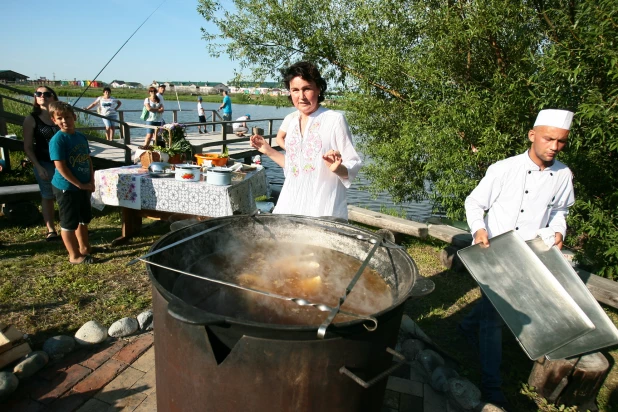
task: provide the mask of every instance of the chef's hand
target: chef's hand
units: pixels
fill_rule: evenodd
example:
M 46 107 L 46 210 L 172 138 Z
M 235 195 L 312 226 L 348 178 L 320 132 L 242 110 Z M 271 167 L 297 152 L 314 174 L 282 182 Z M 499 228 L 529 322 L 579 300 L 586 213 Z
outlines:
M 484 229 L 479 229 L 474 235 L 474 244 L 480 244 L 482 248 L 483 247 L 489 247 L 489 243 L 488 234 L 486 230 Z
M 554 245 L 558 247 L 560 249 L 562 249 L 563 245 L 563 237 L 562 233 L 558 232 L 556 232 L 555 235 L 555 241 Z
M 329 150 L 327 153 L 322 156 L 323 159 L 328 168 L 333 172 L 334 172 L 338 169 L 342 162 L 341 152 L 334 150 Z

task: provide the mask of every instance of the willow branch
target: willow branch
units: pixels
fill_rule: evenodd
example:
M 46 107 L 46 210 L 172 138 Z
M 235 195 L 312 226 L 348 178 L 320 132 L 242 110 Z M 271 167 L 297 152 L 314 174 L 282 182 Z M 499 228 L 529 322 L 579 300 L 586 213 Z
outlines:
M 407 100 L 397 90 L 390 89 L 371 80 L 366 76 L 364 76 L 355 70 L 341 63 L 336 60 L 325 57 L 329 62 L 344 71 L 361 80 L 365 81 L 371 85 L 383 91 L 400 100 L 405 102 Z
M 505 67 L 505 63 L 504 59 L 502 55 L 502 51 L 497 42 L 495 38 L 491 35 L 490 34 L 489 41 L 491 46 L 496 56 L 496 61 L 499 68 L 501 74 L 504 76 L 506 75 Z

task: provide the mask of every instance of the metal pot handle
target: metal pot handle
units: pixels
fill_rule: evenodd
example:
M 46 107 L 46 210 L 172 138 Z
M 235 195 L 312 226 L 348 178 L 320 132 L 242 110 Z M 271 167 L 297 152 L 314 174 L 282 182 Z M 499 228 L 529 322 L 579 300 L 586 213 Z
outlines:
M 168 308 L 167 308 L 169 315 L 175 319 L 188 324 L 199 325 L 207 325 L 220 324 L 224 323 L 224 320 L 217 316 L 213 316 L 197 309 L 191 309 L 172 300 L 168 304 Z
M 404 356 L 392 349 L 387 347 L 386 351 L 391 354 L 398 359 L 398 363 L 392 366 L 383 372 L 368 381 L 365 381 L 352 372 L 343 365 L 339 370 L 339 372 L 348 376 L 349 377 L 361 386 L 366 389 L 372 386 L 379 381 L 390 375 L 392 373 L 397 369 L 406 363 L 406 359 Z

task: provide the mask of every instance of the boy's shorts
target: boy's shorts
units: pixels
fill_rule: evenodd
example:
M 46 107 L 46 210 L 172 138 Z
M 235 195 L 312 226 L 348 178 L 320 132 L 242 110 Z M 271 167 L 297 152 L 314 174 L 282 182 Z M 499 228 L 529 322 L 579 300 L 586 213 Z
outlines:
M 204 123 L 206 122 L 206 118 L 205 115 L 203 116 L 197 116 L 199 117 L 199 121 L 200 123 Z
M 75 231 L 79 224 L 88 225 L 92 219 L 91 204 L 91 192 L 84 190 L 68 190 L 64 191 L 52 186 L 56 199 L 59 208 L 60 224 L 61 229 L 65 231 Z
M 38 173 L 36 167 L 34 167 L 34 174 L 40 189 L 42 199 L 54 199 L 54 194 L 52 190 L 52 186 L 51 181 L 55 172 L 55 167 L 53 162 L 39 161 L 40 165 L 46 170 L 49 178 L 49 180 L 45 180 L 41 178 Z

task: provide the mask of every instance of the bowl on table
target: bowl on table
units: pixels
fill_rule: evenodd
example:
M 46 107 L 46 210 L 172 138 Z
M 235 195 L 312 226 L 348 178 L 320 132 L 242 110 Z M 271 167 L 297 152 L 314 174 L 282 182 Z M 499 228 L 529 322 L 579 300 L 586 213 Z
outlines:
M 228 157 L 220 157 L 220 155 L 216 153 L 206 153 L 204 154 L 197 154 L 195 155 L 197 162 L 197 164 L 201 166 L 204 161 L 210 161 L 212 166 L 226 166 L 228 159 Z

